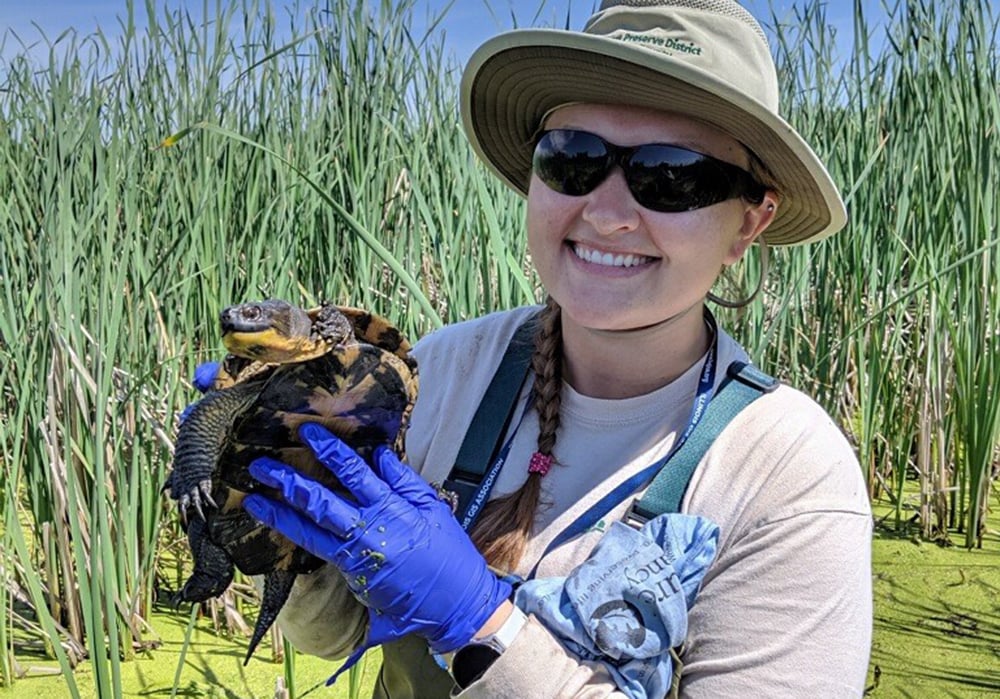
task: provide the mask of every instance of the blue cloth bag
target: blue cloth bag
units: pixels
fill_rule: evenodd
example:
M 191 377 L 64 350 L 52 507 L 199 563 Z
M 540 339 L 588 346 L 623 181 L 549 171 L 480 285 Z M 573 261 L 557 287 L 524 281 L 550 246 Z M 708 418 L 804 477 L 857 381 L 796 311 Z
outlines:
M 602 662 L 607 667 L 620 690 L 633 699 L 655 699 L 669 694 L 674 669 L 670 649 L 680 645 L 687 635 L 687 615 L 704 576 L 717 551 L 719 529 L 715 523 L 701 517 L 670 513 L 655 517 L 638 530 L 620 522 L 613 522 L 587 560 L 566 577 L 529 580 L 518 587 L 514 601 L 525 613 L 533 614 L 572 652 L 587 660 Z

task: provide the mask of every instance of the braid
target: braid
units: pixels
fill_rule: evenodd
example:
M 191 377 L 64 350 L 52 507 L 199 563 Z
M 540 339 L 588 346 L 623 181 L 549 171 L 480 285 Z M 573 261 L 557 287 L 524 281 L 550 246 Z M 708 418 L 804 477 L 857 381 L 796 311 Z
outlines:
M 562 340 L 560 318 L 560 306 L 549 296 L 542 315 L 534 353 L 532 357 L 532 367 L 536 378 L 534 387 L 535 395 L 534 405 L 539 417 L 539 431 L 537 451 L 550 457 L 556 441 L 556 432 L 559 426 L 562 379 Z
M 505 573 L 515 569 L 522 557 L 533 528 L 535 515 L 541 504 L 542 477 L 540 473 L 529 472 L 526 482 L 517 491 L 490 501 L 484 508 L 470 535 L 491 566 Z M 539 318 L 531 367 L 535 375 L 534 389 L 534 407 L 538 415 L 539 427 L 537 450 L 542 455 L 551 457 L 559 424 L 560 400 L 562 379 L 560 307 L 550 296 Z

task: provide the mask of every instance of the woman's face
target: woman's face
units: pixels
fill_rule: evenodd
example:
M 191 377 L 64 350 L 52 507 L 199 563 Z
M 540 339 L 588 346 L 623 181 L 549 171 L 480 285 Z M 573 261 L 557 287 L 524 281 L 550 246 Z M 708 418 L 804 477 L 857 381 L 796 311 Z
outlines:
M 575 197 L 554 192 L 533 174 L 529 188 L 527 214 L 528 239 L 532 260 L 547 291 L 562 307 L 564 322 L 572 322 L 591 329 L 620 330 L 650 326 L 700 305 L 724 266 L 735 263 L 774 217 L 768 206 L 778 204 L 775 195 L 769 192 L 761 204 L 752 206 L 740 197 L 692 211 L 675 213 L 657 212 L 640 206 L 630 194 L 622 170 L 616 166 L 607 178 L 590 193 Z M 655 110 L 611 105 L 575 104 L 555 110 L 544 124 L 546 129 L 562 128 L 589 131 L 615 144 L 627 146 L 649 143 L 666 143 L 680 145 L 747 169 L 750 156 L 737 141 L 715 128 L 690 118 Z

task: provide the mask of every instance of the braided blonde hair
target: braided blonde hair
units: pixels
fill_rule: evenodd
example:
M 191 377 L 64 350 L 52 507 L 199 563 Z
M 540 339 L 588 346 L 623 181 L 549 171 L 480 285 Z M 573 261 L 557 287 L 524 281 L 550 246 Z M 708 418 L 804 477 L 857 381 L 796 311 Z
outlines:
M 523 555 L 532 531 L 536 513 L 542 505 L 542 473 L 529 472 L 526 482 L 517 491 L 490 501 L 484 508 L 471 533 L 472 539 L 492 567 L 505 573 L 514 570 Z M 538 319 L 538 328 L 535 335 L 532 367 L 535 377 L 533 390 L 534 408 L 538 415 L 539 431 L 536 452 L 551 458 L 560 421 L 560 400 L 562 381 L 562 341 L 559 306 L 550 296 Z

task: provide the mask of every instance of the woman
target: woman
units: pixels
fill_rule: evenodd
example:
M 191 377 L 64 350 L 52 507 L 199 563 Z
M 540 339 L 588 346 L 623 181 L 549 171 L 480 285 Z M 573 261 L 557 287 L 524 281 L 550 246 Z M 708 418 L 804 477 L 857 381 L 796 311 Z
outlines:
M 462 120 L 476 152 L 506 183 L 527 196 L 527 228 L 531 259 L 548 294 L 546 307 L 516 309 L 443 329 L 417 343 L 422 387 L 406 442 L 411 465 L 429 484 L 447 481 L 467 429 L 506 348 L 522 323 L 533 329 L 532 371 L 513 410 L 502 464 L 486 505 L 471 530 L 478 549 L 431 490 L 384 451 L 371 469 L 322 429 L 304 429 L 302 436 L 351 489 L 355 499 L 342 499 L 272 461 L 255 462 L 254 477 L 283 489 L 288 505 L 248 496 L 246 509 L 333 564 L 299 581 L 278 622 L 296 648 L 333 659 L 370 645 L 383 644 L 384 664 L 375 696 L 445 697 L 454 679 L 427 651 L 456 652 L 451 669 L 464 697 L 627 696 L 614 677 L 615 660 L 581 656 L 537 616 L 526 616 L 511 599 L 512 586 L 486 567 L 540 580 L 559 579 L 581 569 L 610 523 L 626 517 L 635 493 L 618 486 L 672 452 L 698 417 L 697 401 L 710 399 L 732 362 L 748 361 L 745 351 L 705 313 L 705 301 L 722 269 L 738 262 L 753 242 L 786 245 L 818 240 L 841 229 L 847 216 L 834 185 L 813 152 L 777 113 L 777 79 L 766 41 L 758 24 L 737 3 L 715 0 L 606 0 L 582 32 L 518 30 L 488 41 L 472 58 L 462 82 Z M 718 550 L 687 617 L 679 691 L 685 697 L 766 696 L 825 697 L 859 695 L 863 689 L 871 634 L 870 512 L 858 463 L 836 426 L 812 400 L 783 385 L 745 407 L 716 438 L 690 478 L 680 510 L 718 525 Z M 561 534 L 612 492 L 611 508 L 574 537 Z

